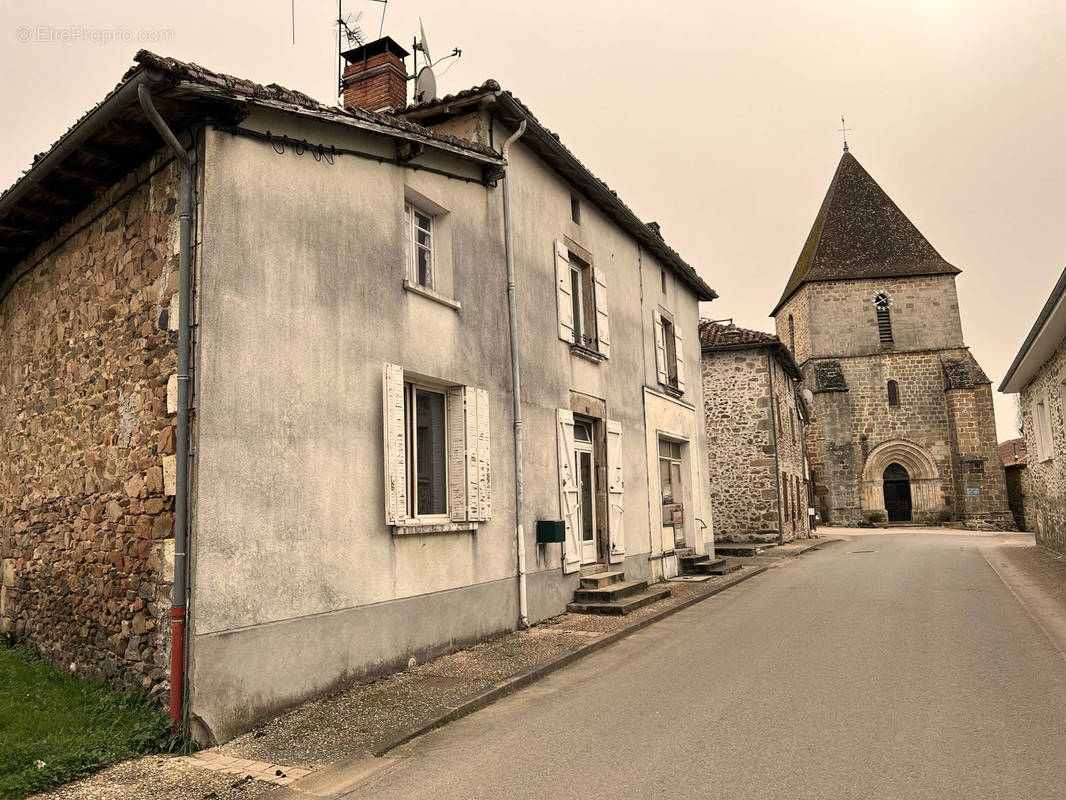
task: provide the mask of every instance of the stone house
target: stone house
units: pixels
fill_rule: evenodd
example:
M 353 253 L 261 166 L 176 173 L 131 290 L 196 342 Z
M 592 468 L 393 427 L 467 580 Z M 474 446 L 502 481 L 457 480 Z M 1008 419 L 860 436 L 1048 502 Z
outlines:
M 1027 469 L 1027 453 L 1024 436 L 1000 443 L 999 447 L 1001 460 L 1004 468 L 1007 488 L 1008 503 L 1018 531 L 1028 531 L 1026 519 L 1027 512 L 1032 518 L 1033 513 L 1030 475 Z
M 584 569 L 624 571 L 627 579 L 652 581 L 677 573 L 679 548 L 713 553 L 698 356 L 698 302 L 716 297 L 700 276 L 521 104 L 494 84 L 407 108 L 405 52 L 388 37 L 346 54 L 343 109 L 276 85 L 264 86 L 142 51 L 118 87 L 75 125 L 0 200 L 0 555 L 3 559 L 2 628 L 77 672 L 166 695 L 200 741 L 221 741 L 313 695 L 564 612 Z M 663 519 L 664 497 L 682 513 Z
M 1026 458 L 1024 473 L 1028 482 L 1026 492 L 1029 501 L 1025 507 L 1027 529 L 1034 532 L 1037 543 L 1066 556 L 1066 301 L 1066 271 L 1063 271 L 999 387 L 1000 392 L 1019 394 Z
M 946 521 L 977 528 L 1008 528 L 1014 525 L 1007 505 L 1005 479 L 998 453 L 990 382 L 964 342 L 955 282 L 960 270 L 946 262 L 846 148 L 778 305 L 772 310 L 777 334 L 792 352 L 814 397 L 807 442 L 818 511 L 826 524 L 850 525 L 865 521 L 936 523 Z
M 705 320 L 700 323 L 701 360 L 712 508 L 716 541 L 764 541 L 783 542 L 810 536 L 809 487 L 804 441 L 807 417 L 806 404 L 800 393 L 801 372 L 788 348 L 775 335 Z

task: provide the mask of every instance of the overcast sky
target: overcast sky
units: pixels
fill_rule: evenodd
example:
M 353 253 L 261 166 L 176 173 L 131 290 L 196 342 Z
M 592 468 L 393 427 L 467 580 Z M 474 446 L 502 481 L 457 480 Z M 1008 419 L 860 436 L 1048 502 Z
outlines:
M 658 220 L 667 239 L 721 295 L 703 314 L 771 331 L 770 313 L 797 258 L 841 153 L 840 116 L 846 114 L 852 152 L 945 258 L 964 271 L 958 280 L 965 340 L 997 386 L 1066 261 L 1066 154 L 1063 143 L 1066 126 L 1066 4 L 1059 0 L 799 0 L 652 2 L 545 0 L 523 3 L 389 0 L 383 31 L 408 47 L 421 17 L 435 59 L 460 46 L 464 55 L 437 80 L 442 94 L 495 78 L 514 93 L 645 220 Z M 116 84 L 140 46 L 264 83 L 276 82 L 334 103 L 336 70 L 335 0 L 295 0 L 295 46 L 288 0 L 162 3 L 6 1 L 0 9 L 0 94 L 8 114 L 0 160 L 0 184 L 8 185 L 77 118 Z M 382 6 L 372 0 L 345 0 L 345 13 L 358 13 L 368 39 L 376 38 Z M 1016 436 L 1012 398 L 996 397 L 1000 439 Z

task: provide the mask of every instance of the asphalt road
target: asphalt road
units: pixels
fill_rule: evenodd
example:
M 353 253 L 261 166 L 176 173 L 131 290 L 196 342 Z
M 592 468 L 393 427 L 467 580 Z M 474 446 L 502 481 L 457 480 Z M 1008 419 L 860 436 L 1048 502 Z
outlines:
M 1026 798 L 1066 798 L 1066 661 L 978 551 L 989 536 L 918 533 L 862 536 L 801 557 L 648 628 L 500 702 L 393 751 L 388 767 L 350 793 L 359 798 L 573 798 L 577 800 L 667 797 L 776 798 Z

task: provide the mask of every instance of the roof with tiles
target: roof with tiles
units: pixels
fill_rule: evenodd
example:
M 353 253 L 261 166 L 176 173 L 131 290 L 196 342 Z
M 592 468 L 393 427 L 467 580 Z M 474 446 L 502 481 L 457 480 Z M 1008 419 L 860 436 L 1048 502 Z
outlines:
M 811 230 L 781 297 L 771 316 L 806 282 L 944 274 L 955 275 L 961 270 L 946 262 L 849 151 L 844 151 Z
M 1004 468 L 1017 466 L 1022 467 L 1027 465 L 1027 454 L 1026 443 L 1024 437 L 1020 437 L 1003 442 L 998 445 L 999 453 Z
M 740 328 L 732 324 L 726 325 L 711 320 L 701 320 L 699 326 L 701 348 L 702 352 L 711 352 L 765 348 L 771 350 L 789 373 L 798 380 L 803 376 L 791 352 L 776 335 L 754 330 Z

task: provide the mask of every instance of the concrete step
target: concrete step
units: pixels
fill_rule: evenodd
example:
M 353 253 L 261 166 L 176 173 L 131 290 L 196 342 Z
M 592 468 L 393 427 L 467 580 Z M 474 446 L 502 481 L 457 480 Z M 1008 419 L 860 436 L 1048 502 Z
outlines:
M 644 592 L 648 586 L 647 581 L 622 581 L 609 584 L 600 588 L 586 589 L 582 588 L 574 592 L 574 602 L 610 602 L 615 601 Z
M 667 588 L 660 589 L 659 588 L 611 602 L 573 602 L 567 605 L 567 611 L 574 613 L 613 615 L 625 615 L 645 606 L 670 596 L 671 590 Z
M 582 574 L 580 581 L 580 589 L 598 589 L 624 580 L 624 571 L 606 571 L 593 574 Z
M 722 556 L 726 556 L 739 557 L 743 558 L 756 556 L 776 546 L 776 544 L 759 542 L 739 543 L 726 542 L 720 543 L 715 542 L 715 549 L 716 553 Z
M 679 555 L 679 561 L 683 564 L 681 565 L 696 563 L 701 563 L 710 560 L 710 556 L 706 554 L 697 554 L 692 552 Z

